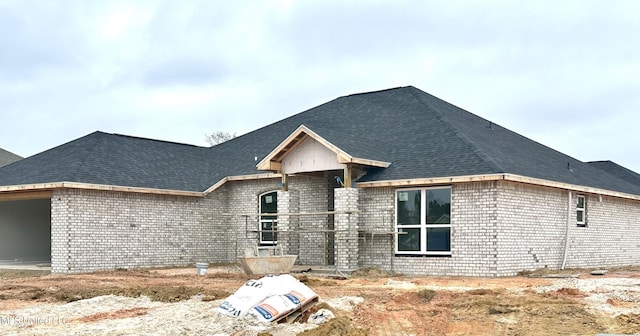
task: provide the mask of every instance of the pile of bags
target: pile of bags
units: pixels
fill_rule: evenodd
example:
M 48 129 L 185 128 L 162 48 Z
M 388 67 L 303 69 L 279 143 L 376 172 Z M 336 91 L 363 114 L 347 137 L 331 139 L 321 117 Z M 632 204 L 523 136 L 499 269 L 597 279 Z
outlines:
M 234 293 L 223 302 L 217 310 L 220 314 L 238 317 L 251 316 L 263 322 L 271 322 L 276 321 L 296 311 L 317 298 L 316 293 L 294 277 L 288 274 L 276 276 L 267 276 L 257 280 L 249 280 Z

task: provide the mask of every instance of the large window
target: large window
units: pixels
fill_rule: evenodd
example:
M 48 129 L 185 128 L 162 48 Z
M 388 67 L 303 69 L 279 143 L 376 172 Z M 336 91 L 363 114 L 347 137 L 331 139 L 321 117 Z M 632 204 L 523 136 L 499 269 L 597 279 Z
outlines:
M 396 191 L 396 216 L 397 220 L 396 227 L 398 234 L 396 253 L 406 255 L 450 255 L 451 207 L 451 187 L 434 187 L 432 188 L 408 189 L 401 189 Z
M 277 245 L 277 215 L 260 215 L 260 245 Z M 273 191 L 260 195 L 260 214 L 277 213 L 277 191 Z

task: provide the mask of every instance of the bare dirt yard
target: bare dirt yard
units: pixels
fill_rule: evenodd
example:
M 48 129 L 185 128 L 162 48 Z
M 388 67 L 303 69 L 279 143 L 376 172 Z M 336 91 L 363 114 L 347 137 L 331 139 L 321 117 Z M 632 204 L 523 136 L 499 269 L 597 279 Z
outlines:
M 196 275 L 195 268 L 103 272 L 75 275 L 36 275 L 32 273 L 15 271 L 0 272 L 0 335 L 13 335 L 281 335 L 566 335 L 631 334 L 640 333 L 640 268 L 621 268 L 600 276 L 589 275 L 588 270 L 569 270 L 559 275 L 540 272 L 524 276 L 504 278 L 408 277 L 387 274 L 374 270 L 362 270 L 345 280 L 306 274 L 293 274 L 320 295 L 320 303 L 303 315 L 300 322 L 289 324 L 264 324 L 249 318 L 241 319 L 219 315 L 216 310 L 223 300 L 250 278 L 233 265 L 210 266 L 208 275 Z M 308 315 L 320 308 L 330 309 L 338 317 L 318 326 L 305 322 Z

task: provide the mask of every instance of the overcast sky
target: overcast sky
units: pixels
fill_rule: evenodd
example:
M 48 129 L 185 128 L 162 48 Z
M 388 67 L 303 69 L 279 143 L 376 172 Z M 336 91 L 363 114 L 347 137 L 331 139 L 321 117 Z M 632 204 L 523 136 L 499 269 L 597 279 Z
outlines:
M 640 173 L 640 1 L 475 1 L 54 1 L 0 0 L 0 147 L 26 157 L 67 142 L 97 130 L 206 146 L 204 134 L 219 130 L 242 134 L 344 95 L 402 86 L 411 85 L 582 161 L 610 159 Z

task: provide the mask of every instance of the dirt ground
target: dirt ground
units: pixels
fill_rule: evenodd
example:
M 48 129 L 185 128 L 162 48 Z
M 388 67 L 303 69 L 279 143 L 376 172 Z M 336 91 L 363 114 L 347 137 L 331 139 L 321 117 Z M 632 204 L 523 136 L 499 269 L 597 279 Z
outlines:
M 263 325 L 254 321 L 218 316 L 216 309 L 224 299 L 249 279 L 234 266 L 222 265 L 217 267 L 210 266 L 208 275 L 195 275 L 195 268 L 103 272 L 75 275 L 37 275 L 27 272 L 0 272 L 0 334 L 25 335 L 114 335 L 145 334 L 168 335 L 175 334 L 198 335 L 379 335 L 561 335 L 632 334 L 640 333 L 640 269 L 628 268 L 613 270 L 602 276 L 591 275 L 585 270 L 570 270 L 558 275 L 541 272 L 524 276 L 504 278 L 420 277 L 393 276 L 374 270 L 361 270 L 346 280 L 307 274 L 293 274 L 320 295 L 320 303 L 302 317 L 301 322 L 320 308 L 328 308 L 338 317 L 319 326 L 306 323 L 295 323 L 291 325 Z

